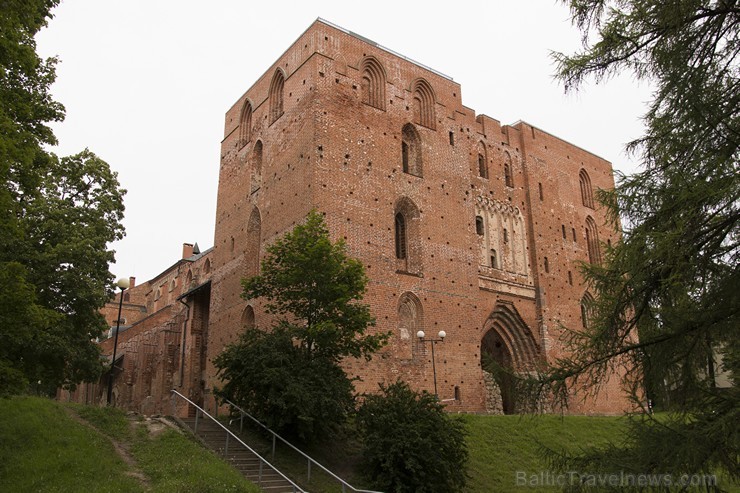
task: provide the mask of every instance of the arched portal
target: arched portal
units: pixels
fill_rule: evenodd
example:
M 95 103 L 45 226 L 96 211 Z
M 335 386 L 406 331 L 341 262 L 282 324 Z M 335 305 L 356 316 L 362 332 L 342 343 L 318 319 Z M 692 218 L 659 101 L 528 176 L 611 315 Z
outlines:
M 487 332 L 483 338 L 481 346 L 481 361 L 484 371 L 488 371 L 495 382 L 500 393 L 501 403 L 501 408 L 504 414 L 514 414 L 516 408 L 513 373 L 512 356 L 503 338 L 494 328 Z
M 530 330 L 512 303 L 498 301 L 484 325 L 484 335 L 481 341 L 481 367 L 483 371 L 483 377 L 487 392 L 486 405 L 490 412 L 501 412 L 511 414 L 518 412 L 521 407 L 517 400 L 515 384 L 517 373 L 526 373 L 534 370 L 541 356 L 541 351 Z

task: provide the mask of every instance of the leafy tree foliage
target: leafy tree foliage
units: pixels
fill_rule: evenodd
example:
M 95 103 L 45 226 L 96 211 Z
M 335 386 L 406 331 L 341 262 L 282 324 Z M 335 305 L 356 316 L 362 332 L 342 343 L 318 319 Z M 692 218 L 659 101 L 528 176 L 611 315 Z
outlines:
M 295 434 L 305 439 L 311 439 L 340 425 L 354 405 L 353 386 L 339 364 L 345 357 L 363 357 L 367 359 L 385 343 L 388 334 L 366 334 L 367 328 L 375 324 L 368 306 L 360 302 L 366 289 L 367 280 L 362 263 L 347 256 L 344 242 L 332 243 L 321 215 L 312 210 L 306 221 L 268 247 L 261 268 L 261 274 L 243 281 L 245 299 L 263 298 L 267 312 L 273 315 L 275 322 L 270 330 L 248 329 L 236 344 L 229 346 L 214 362 L 225 385 L 219 394 L 242 406 L 277 430 Z
M 63 107 L 50 97 L 49 88 L 55 78 L 55 59 L 41 60 L 36 53 L 34 35 L 46 24 L 56 0 L 8 0 L 0 8 L 0 114 L 0 295 L 0 396 L 22 392 L 30 382 L 41 382 L 45 389 L 97 378 L 101 370 L 99 351 L 92 341 L 106 326 L 97 310 L 108 300 L 112 278 L 107 267 L 114 254 L 107 249 L 107 244 L 122 237 L 123 192 L 108 165 L 87 149 L 74 156 L 59 158 L 42 147 L 57 143 L 48 123 L 64 119 Z
M 253 329 L 245 330 L 237 343 L 229 346 L 213 361 L 221 371 L 220 376 L 225 383 L 219 393 L 254 415 L 271 429 L 309 441 L 333 431 L 337 424 L 342 423 L 354 407 L 353 385 L 339 365 L 325 358 L 315 357 L 294 344 L 290 327 L 278 326 L 270 332 Z
M 387 386 L 381 385 L 381 394 L 365 396 L 365 400 L 358 412 L 357 423 L 363 439 L 363 468 L 371 480 L 383 491 L 424 493 L 461 491 L 467 482 L 466 467 L 468 454 L 465 438 L 465 427 L 463 422 L 447 414 L 436 396 L 425 392 L 417 393 L 401 380 Z
M 645 393 L 676 412 L 657 424 L 649 417 L 634 418 L 631 439 L 616 452 L 603 451 L 560 461 L 562 467 L 615 467 L 617 454 L 621 470 L 684 474 L 724 470 L 737 480 L 740 409 L 738 400 L 740 281 L 738 261 L 740 177 L 738 144 L 740 140 L 738 66 L 740 11 L 736 0 L 644 0 L 638 1 L 570 0 L 573 19 L 584 35 L 584 51 L 571 56 L 557 54 L 558 74 L 568 90 L 576 89 L 589 77 L 601 80 L 625 70 L 656 88 L 645 117 L 646 135 L 628 145 L 628 150 L 641 158 L 643 170 L 631 176 L 620 176 L 616 190 L 599 194 L 614 224 L 619 227 L 620 214 L 625 223 L 622 242 L 607 251 L 605 266 L 587 266 L 583 272 L 597 296 L 588 330 L 573 332 L 571 357 L 560 361 L 545 383 L 563 398 L 571 384 L 600 384 L 616 366 L 624 370 L 635 401 L 644 402 Z M 719 389 L 714 378 L 719 371 L 728 372 L 735 385 Z

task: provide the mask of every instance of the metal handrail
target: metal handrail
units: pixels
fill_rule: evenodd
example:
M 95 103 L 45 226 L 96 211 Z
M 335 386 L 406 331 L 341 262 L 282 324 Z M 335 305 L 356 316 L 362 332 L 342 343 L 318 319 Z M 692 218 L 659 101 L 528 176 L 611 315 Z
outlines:
M 311 469 L 311 464 L 314 464 L 342 484 L 342 492 L 345 493 L 347 488 L 356 493 L 383 493 L 378 491 L 357 489 L 312 458 L 266 426 L 257 419 L 229 400 L 225 398 L 224 402 L 240 412 L 240 433 L 243 428 L 243 417 L 245 416 L 249 418 L 254 422 L 272 435 L 272 457 L 275 458 L 276 438 L 280 440 L 308 460 L 308 481 L 310 481 Z
M 260 464 L 258 482 L 259 486 L 262 482 L 262 465 L 265 464 L 271 468 L 284 479 L 292 485 L 293 489 L 293 493 L 308 493 L 293 481 L 282 473 L 259 454 L 240 439 L 232 432 L 220 422 L 195 403 L 177 391 L 172 388 L 171 392 L 185 400 L 196 408 L 196 419 L 194 429 L 197 436 L 198 411 L 199 412 L 206 416 L 221 427 L 227 434 L 226 437 L 225 454 L 228 455 L 229 435 L 240 444 L 256 456 L 260 460 Z

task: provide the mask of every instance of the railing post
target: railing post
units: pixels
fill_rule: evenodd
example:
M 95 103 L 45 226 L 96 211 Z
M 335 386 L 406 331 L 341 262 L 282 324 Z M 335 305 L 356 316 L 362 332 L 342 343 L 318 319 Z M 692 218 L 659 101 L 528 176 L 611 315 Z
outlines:
M 276 447 L 276 437 L 275 433 L 272 433 L 272 457 L 273 461 L 275 459 Z
M 263 462 L 261 459 L 259 463 L 258 483 L 260 486 L 262 482 L 263 466 Z
M 228 455 L 229 437 L 229 433 L 227 430 L 226 434 L 225 449 L 224 455 L 228 461 Z
M 309 458 L 308 462 L 307 477 L 307 482 L 310 482 L 311 478 L 311 461 Z
M 244 417 L 243 413 L 240 412 L 240 433 L 244 432 L 243 431 L 243 417 Z
M 194 432 L 197 436 L 198 428 L 198 422 L 199 418 L 200 410 L 196 408 L 196 412 L 194 428 Z

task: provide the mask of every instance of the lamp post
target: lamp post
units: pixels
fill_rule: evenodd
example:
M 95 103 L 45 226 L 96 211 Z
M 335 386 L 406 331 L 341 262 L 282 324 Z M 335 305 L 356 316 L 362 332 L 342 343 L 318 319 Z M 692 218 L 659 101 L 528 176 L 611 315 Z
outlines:
M 416 333 L 420 343 L 431 342 L 432 352 L 433 374 L 435 395 L 438 399 L 437 383 L 436 374 L 435 353 L 434 349 L 437 342 L 443 342 L 446 336 L 446 332 L 444 330 L 440 330 L 438 334 L 438 339 L 424 339 L 425 335 L 424 331 L 422 329 Z
M 109 374 L 107 394 L 107 405 L 110 406 L 112 401 L 113 379 L 113 374 L 116 358 L 118 334 L 119 333 L 123 299 L 125 289 L 129 288 L 130 282 L 128 278 L 121 278 L 115 283 L 121 290 L 119 305 L 118 316 L 116 322 L 116 328 L 114 338 L 113 354 Z

